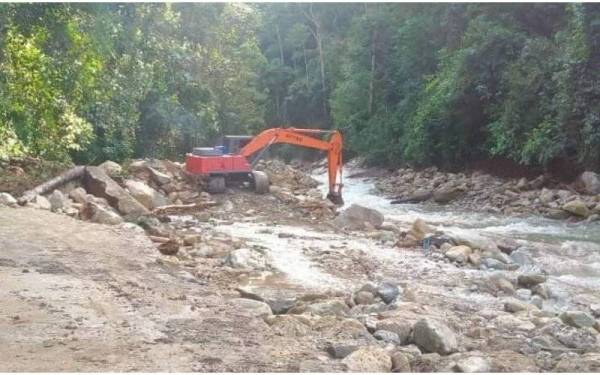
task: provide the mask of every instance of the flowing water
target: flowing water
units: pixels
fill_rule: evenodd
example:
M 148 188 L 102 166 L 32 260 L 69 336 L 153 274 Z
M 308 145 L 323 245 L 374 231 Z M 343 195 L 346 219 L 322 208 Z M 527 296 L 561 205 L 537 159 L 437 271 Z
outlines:
M 388 221 L 397 222 L 407 226 L 419 217 L 437 229 L 450 234 L 486 239 L 511 238 L 530 249 L 535 260 L 551 277 L 549 282 L 555 286 L 558 293 L 589 293 L 594 298 L 600 288 L 600 222 L 584 223 L 569 223 L 537 217 L 523 218 L 498 215 L 457 209 L 439 205 L 417 204 L 405 204 L 393 205 L 386 199 L 376 193 L 373 180 L 368 178 L 346 178 L 344 181 L 343 196 L 346 206 L 354 203 L 380 211 Z M 326 194 L 327 186 L 327 175 L 321 171 L 312 176 L 322 183 L 320 188 Z M 351 172 L 360 172 L 358 169 Z

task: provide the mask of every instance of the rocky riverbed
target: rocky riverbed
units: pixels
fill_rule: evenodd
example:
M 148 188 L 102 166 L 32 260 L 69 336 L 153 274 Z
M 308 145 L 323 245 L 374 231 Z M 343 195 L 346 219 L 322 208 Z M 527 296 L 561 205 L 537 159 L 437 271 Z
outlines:
M 533 179 L 522 178 L 518 179 L 506 179 L 475 171 L 471 173 L 450 173 L 431 168 L 418 171 L 407 168 L 384 174 L 374 183 L 379 191 L 390 198 L 393 203 L 418 203 L 429 202 L 440 205 L 448 205 L 452 207 L 483 212 L 524 216 L 539 215 L 554 219 L 582 220 L 593 221 L 600 219 L 600 176 L 592 171 L 584 172 L 577 180 L 570 184 L 562 183 L 549 176 L 541 175 Z
M 114 173 L 102 167 L 107 176 L 114 176 L 115 183 L 148 210 L 134 219 L 123 210 L 138 206 L 120 205 L 90 193 L 88 185 L 61 192 L 65 197 L 78 188 L 88 189 L 81 196 L 122 219 L 107 223 L 118 230 L 113 234 L 99 229 L 108 240 L 107 254 L 116 254 L 128 241 L 136 241 L 123 268 L 118 262 L 107 266 L 107 272 L 118 276 L 100 278 L 94 283 L 110 282 L 111 287 L 129 295 L 132 318 L 144 311 L 144 320 L 141 317 L 135 323 L 144 327 L 151 322 L 155 336 L 151 343 L 134 339 L 142 333 L 110 331 L 130 348 L 138 368 L 153 370 L 138 354 L 150 349 L 154 357 L 179 370 L 242 371 L 244 369 L 273 371 L 598 371 L 600 368 L 599 328 L 600 298 L 594 264 L 594 223 L 580 223 L 567 240 L 554 234 L 567 223 L 524 220 L 516 228 L 514 216 L 479 214 L 446 206 L 413 203 L 390 205 L 390 201 L 374 193 L 375 178 L 345 178 L 345 207 L 335 208 L 322 199 L 323 171 L 314 172 L 313 178 L 280 162 L 265 163 L 261 168 L 286 178 L 274 179 L 272 194 L 256 195 L 241 187 L 231 187 L 227 194 L 216 196 L 192 189 L 176 169 L 170 172 L 163 163 L 140 161 L 138 172 Z M 84 306 L 74 310 L 66 298 L 26 287 L 34 280 L 44 281 L 49 273 L 35 271 L 22 274 L 17 246 L 31 243 L 49 258 L 45 261 L 64 262 L 63 250 L 25 228 L 31 208 L 2 208 L 6 220 L 1 244 L 9 250 L 0 263 L 0 272 L 11 275 L 11 290 L 3 298 L 21 296 L 88 317 Z M 24 345 L 27 330 L 32 354 L 41 349 L 30 343 L 57 339 L 54 330 L 36 330 L 36 317 L 14 309 L 1 315 L 0 324 L 5 337 L 18 337 L 0 351 L 4 370 L 45 368 L 42 363 L 30 365 L 33 356 L 18 356 L 17 346 Z M 42 217 L 57 216 L 53 242 L 89 225 L 59 213 L 94 221 L 94 217 L 80 214 L 87 204 L 64 203 L 63 207 L 30 205 L 49 209 Z M 55 346 L 64 363 L 72 363 L 60 369 L 103 369 L 126 360 L 127 355 L 104 355 L 106 363 L 91 360 L 84 346 L 72 351 Z M 131 287 L 132 277 L 151 278 L 156 269 L 168 270 L 170 287 L 152 282 L 152 293 Z M 82 334 L 99 322 L 82 319 L 70 336 L 85 340 Z M 66 247 L 77 252 L 90 251 L 86 238 L 80 236 Z M 81 272 L 66 272 L 64 285 L 77 286 L 85 278 Z M 135 192 L 143 189 L 142 183 L 160 194 L 156 204 Z M 183 309 L 176 320 L 165 313 L 174 302 Z M 368 173 L 350 165 L 348 174 L 366 176 Z M 85 265 L 85 258 L 67 266 L 74 271 Z M 181 349 L 186 354 L 174 360 L 169 353 Z M 171 179 L 159 182 L 151 168 Z M 244 328 L 235 324 L 235 317 L 243 317 Z M 78 208 L 76 216 L 63 208 L 67 206 Z M 178 186 L 171 194 L 165 186 L 171 183 Z M 210 321 L 218 322 L 219 332 L 210 328 Z M 113 293 L 99 292 L 109 302 Z M 142 308 L 146 303 L 155 306 L 155 311 Z M 134 268 L 139 252 L 145 256 Z M 103 249 L 92 252 L 102 259 Z M 145 233 L 146 243 L 136 237 Z M 7 205 L 17 205 L 4 196 Z M 106 312 L 108 322 L 116 317 Z

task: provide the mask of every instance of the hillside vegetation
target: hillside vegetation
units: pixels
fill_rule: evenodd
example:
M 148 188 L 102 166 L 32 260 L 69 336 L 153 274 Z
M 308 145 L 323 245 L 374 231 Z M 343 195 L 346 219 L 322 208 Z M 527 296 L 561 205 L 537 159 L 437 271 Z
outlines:
M 221 134 L 252 133 L 269 126 L 282 125 L 342 128 L 349 154 L 365 156 L 372 163 L 394 166 L 402 165 L 456 167 L 468 161 L 503 158 L 525 165 L 544 166 L 558 159 L 569 160 L 585 168 L 600 169 L 600 6 L 591 4 L 292 4 L 0 4 L 0 157 L 25 155 L 87 163 L 147 156 L 180 157 L 195 145 L 210 144 Z

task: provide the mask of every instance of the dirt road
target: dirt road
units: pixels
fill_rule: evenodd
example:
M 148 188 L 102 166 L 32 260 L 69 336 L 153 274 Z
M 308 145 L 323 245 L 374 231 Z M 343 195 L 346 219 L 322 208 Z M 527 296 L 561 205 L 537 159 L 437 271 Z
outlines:
M 79 221 L 42 210 L 0 208 L 0 301 L 0 371 L 298 371 L 298 364 L 318 353 L 293 338 L 275 335 L 263 320 L 228 303 L 227 291 L 212 289 L 179 268 L 157 263 L 157 252 L 143 233 Z

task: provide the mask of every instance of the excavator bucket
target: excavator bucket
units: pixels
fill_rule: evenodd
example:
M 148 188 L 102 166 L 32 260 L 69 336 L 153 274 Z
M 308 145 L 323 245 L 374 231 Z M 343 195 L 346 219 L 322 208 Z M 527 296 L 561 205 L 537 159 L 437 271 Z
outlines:
M 343 198 L 342 197 L 340 193 L 335 193 L 331 192 L 327 195 L 327 199 L 328 199 L 333 203 L 340 206 L 344 204 Z

